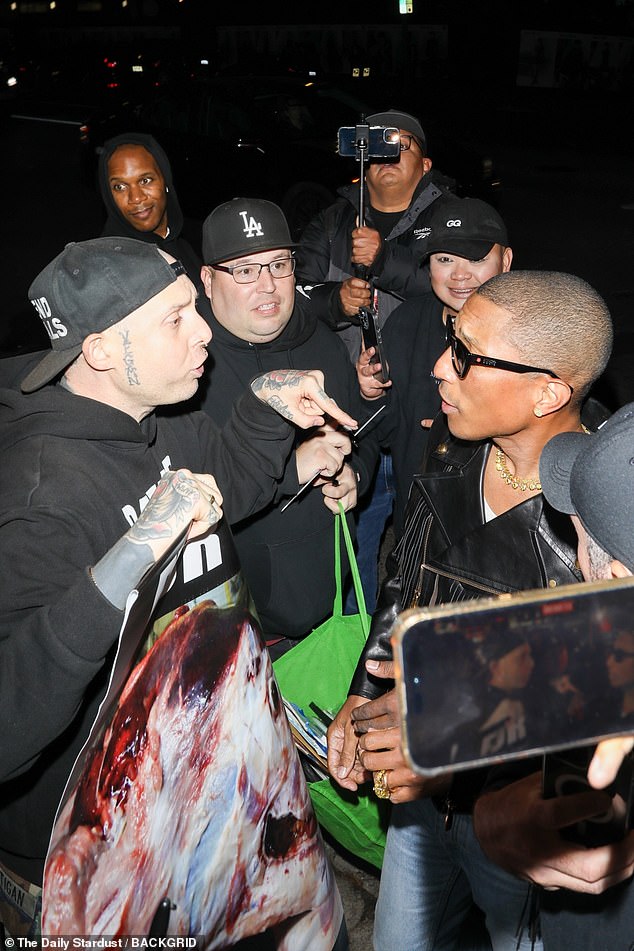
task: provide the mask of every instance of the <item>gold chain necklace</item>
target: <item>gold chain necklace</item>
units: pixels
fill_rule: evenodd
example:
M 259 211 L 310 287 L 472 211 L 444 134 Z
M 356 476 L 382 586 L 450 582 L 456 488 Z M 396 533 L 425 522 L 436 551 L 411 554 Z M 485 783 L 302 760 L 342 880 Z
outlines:
M 503 481 L 508 485 L 515 490 L 520 490 L 523 492 L 527 490 L 536 491 L 541 491 L 542 487 L 538 478 L 534 478 L 522 479 L 510 472 L 506 464 L 506 458 L 505 454 L 500 448 L 496 447 L 496 461 L 495 466 Z
M 519 490 L 523 492 L 527 490 L 536 491 L 542 491 L 542 486 L 538 478 L 534 478 L 522 479 L 510 472 L 506 464 L 506 457 L 504 452 L 498 447 L 496 447 L 496 461 L 495 466 L 501 477 L 504 482 L 515 490 Z M 581 422 L 582 431 L 587 434 L 591 434 L 591 431 Z

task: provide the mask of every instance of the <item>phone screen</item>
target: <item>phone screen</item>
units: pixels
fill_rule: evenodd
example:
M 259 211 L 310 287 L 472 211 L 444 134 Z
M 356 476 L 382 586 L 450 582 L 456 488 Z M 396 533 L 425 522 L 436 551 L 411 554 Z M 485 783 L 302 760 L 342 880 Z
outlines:
M 381 333 L 377 318 L 375 312 L 367 308 L 362 308 L 359 312 L 359 317 L 363 341 L 364 349 L 375 347 L 375 353 L 370 362 L 381 364 L 381 370 L 374 374 L 383 382 L 387 382 L 389 378 L 389 367 L 383 345 Z
M 626 671 L 628 660 L 634 650 L 634 579 L 563 586 L 554 595 L 548 590 L 446 606 L 440 609 L 407 611 L 393 631 L 404 745 L 412 768 L 428 775 L 588 744 L 609 735 L 634 733 L 634 710 L 631 701 L 634 684 L 634 658 Z
M 365 158 L 398 158 L 400 154 L 400 134 L 397 127 L 369 126 L 368 145 Z M 338 152 L 340 156 L 359 158 L 359 149 L 357 145 L 356 126 L 338 128 Z

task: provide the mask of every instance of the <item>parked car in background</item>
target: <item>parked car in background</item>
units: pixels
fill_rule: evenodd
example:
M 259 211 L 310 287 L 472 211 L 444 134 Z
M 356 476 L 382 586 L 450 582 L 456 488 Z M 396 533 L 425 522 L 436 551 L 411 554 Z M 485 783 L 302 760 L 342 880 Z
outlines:
M 281 76 L 247 77 L 225 76 L 166 86 L 150 97 L 106 117 L 94 116 L 83 123 L 80 134 L 85 168 L 93 176 L 102 143 L 113 135 L 133 129 L 153 134 L 169 156 L 181 204 L 186 215 L 200 221 L 216 205 L 238 195 L 266 198 L 282 206 L 296 238 L 313 216 L 335 199 L 337 187 L 358 179 L 359 168 L 354 159 L 341 158 L 336 151 L 338 127 L 357 123 L 361 114 L 370 114 L 380 108 L 331 83 Z M 497 189 L 492 162 L 453 141 L 446 146 L 446 163 L 440 164 L 430 149 L 436 167 L 441 170 L 456 190 L 495 202 Z

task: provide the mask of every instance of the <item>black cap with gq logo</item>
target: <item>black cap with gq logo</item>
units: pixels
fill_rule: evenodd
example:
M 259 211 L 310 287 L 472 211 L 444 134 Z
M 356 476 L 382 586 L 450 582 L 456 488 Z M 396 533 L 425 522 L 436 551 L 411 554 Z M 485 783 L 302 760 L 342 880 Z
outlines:
M 203 259 L 205 264 L 215 264 L 228 261 L 251 254 L 281 248 L 292 248 L 297 245 L 292 241 L 287 221 L 281 209 L 273 203 L 265 200 L 245 198 L 236 198 L 220 205 L 213 210 L 203 224 Z

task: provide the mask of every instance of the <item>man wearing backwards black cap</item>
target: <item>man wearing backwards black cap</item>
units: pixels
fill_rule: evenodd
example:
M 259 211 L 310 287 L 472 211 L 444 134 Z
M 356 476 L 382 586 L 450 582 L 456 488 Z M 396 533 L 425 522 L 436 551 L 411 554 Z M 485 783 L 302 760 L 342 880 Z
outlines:
M 427 250 L 432 292 L 404 302 L 393 312 L 383 332 L 384 351 L 389 362 L 390 380 L 386 385 L 376 375 L 379 366 L 370 362 L 372 351 L 363 351 L 357 364 L 360 388 L 364 397 L 371 400 L 387 395 L 387 406 L 378 422 L 377 435 L 391 451 L 395 477 L 394 528 L 397 540 L 402 533 L 404 514 L 412 478 L 419 471 L 427 441 L 428 430 L 421 425 L 421 420 L 434 418 L 440 407 L 437 385 L 431 373 L 434 364 L 445 348 L 447 319 L 457 314 L 465 301 L 488 279 L 510 269 L 513 257 L 505 224 L 495 209 L 479 199 L 451 197 L 436 203 L 432 212 Z
M 634 895 L 631 875 L 634 871 L 634 831 L 618 844 L 592 849 L 573 847 L 560 836 L 559 830 L 578 817 L 561 811 L 561 801 L 541 799 L 541 772 L 537 772 L 499 791 L 489 793 L 478 802 L 474 816 L 479 842 L 492 859 L 514 873 L 546 887 L 540 894 L 540 919 L 545 951 L 595 951 L 599 946 L 614 951 L 630 951 L 634 937 Z M 612 416 L 595 434 L 563 433 L 554 437 L 541 452 L 539 471 L 544 495 L 552 507 L 571 516 L 578 536 L 578 558 L 586 581 L 631 576 L 634 572 L 634 404 L 628 404 Z M 634 747 L 634 738 L 620 737 L 599 743 L 588 772 L 590 784 L 600 790 L 611 784 L 624 756 Z M 631 630 L 620 632 L 614 644 L 616 652 L 608 654 L 608 670 L 618 671 L 620 683 L 634 677 L 634 635 Z M 568 809 L 573 809 L 575 798 L 587 812 L 586 795 L 566 798 Z M 597 813 L 605 810 L 607 804 L 595 793 Z
M 110 237 L 69 245 L 37 276 L 29 295 L 51 338 L 51 349 L 22 382 L 22 391 L 0 390 L 1 475 L 0 550 L 8 575 L 0 595 L 0 862 L 29 882 L 39 885 L 54 814 L 64 784 L 103 695 L 128 593 L 191 521 L 191 536 L 204 534 L 221 518 L 223 506 L 229 520 L 241 519 L 269 503 L 291 447 L 295 431 L 278 412 L 305 426 L 323 424 L 323 411 L 348 426 L 355 423 L 322 392 L 321 374 L 284 371 L 259 377 L 238 403 L 222 432 L 205 414 L 161 414 L 156 407 L 186 400 L 197 391 L 212 334 L 195 308 L 195 290 L 180 264 L 153 245 L 126 238 Z
M 204 222 L 202 279 L 212 307 L 213 367 L 201 406 L 221 426 L 230 417 L 234 403 L 255 374 L 291 365 L 297 368 L 314 367 L 323 370 L 326 388 L 341 405 L 369 416 L 361 404 L 356 378 L 344 344 L 308 309 L 306 298 L 295 290 L 293 244 L 283 210 L 269 201 L 239 197 L 217 207 Z M 243 570 L 268 639 L 284 637 L 272 650 L 276 654 L 307 633 L 331 613 L 335 592 L 332 512 L 337 512 L 337 500 L 350 510 L 370 481 L 379 451 L 369 432 L 352 452 L 348 434 L 328 424 L 298 440 L 272 503 L 263 511 L 232 528 Z M 315 487 L 284 509 L 284 505 L 319 469 Z

